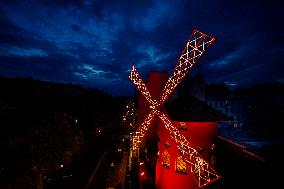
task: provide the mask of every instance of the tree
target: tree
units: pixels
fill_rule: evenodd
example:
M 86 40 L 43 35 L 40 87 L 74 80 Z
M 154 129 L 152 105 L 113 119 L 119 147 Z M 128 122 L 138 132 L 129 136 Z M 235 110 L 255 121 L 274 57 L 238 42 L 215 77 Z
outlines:
M 43 178 L 51 172 L 55 172 L 61 169 L 65 169 L 69 167 L 73 156 L 80 151 L 80 145 L 83 141 L 81 132 L 77 125 L 73 124 L 67 114 L 63 112 L 56 112 L 50 122 L 39 126 L 35 128 L 32 132 L 30 136 L 30 152 L 32 157 L 33 169 L 36 175 L 37 184 L 37 188 L 41 189 L 43 185 Z

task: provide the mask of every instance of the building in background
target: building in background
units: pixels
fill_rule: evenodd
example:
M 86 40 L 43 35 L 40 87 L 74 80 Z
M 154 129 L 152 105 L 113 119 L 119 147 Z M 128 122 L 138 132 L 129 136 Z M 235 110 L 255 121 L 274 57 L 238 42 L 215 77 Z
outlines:
M 237 128 L 240 128 L 247 127 L 249 122 L 250 117 L 249 116 L 249 109 L 250 105 L 248 96 L 239 95 L 235 94 L 231 94 L 227 96 L 215 97 L 217 96 L 210 96 L 210 94 L 207 94 L 207 104 L 209 105 L 218 111 L 223 113 L 229 117 L 229 120 L 225 121 L 221 123 L 221 126 Z
M 248 95 L 240 94 L 235 93 L 229 90 L 226 86 L 222 84 L 218 84 L 206 85 L 204 76 L 201 70 L 193 76 L 189 77 L 184 80 L 178 89 L 177 96 L 191 96 L 196 98 L 201 101 L 206 102 L 210 106 L 221 113 L 225 114 L 229 118 L 219 123 L 220 127 L 225 127 L 240 128 L 247 127 L 252 118 L 251 113 L 251 101 Z

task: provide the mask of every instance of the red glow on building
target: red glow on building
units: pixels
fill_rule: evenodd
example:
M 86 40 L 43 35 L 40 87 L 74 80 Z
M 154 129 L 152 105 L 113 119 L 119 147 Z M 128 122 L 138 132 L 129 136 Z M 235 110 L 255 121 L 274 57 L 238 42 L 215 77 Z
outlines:
M 129 77 L 133 82 L 142 94 L 139 99 L 138 120 L 138 128 L 132 139 L 134 152 L 139 150 L 139 147 L 144 145 L 147 139 L 155 138 L 159 138 L 158 147 L 158 157 L 156 169 L 156 187 L 161 189 L 170 188 L 188 188 L 203 187 L 221 178 L 213 169 L 211 163 L 207 162 L 211 160 L 209 156 L 211 147 L 214 147 L 214 140 L 216 137 L 216 131 L 217 127 L 215 122 L 203 123 L 180 122 L 180 120 L 172 121 L 165 110 L 164 103 L 172 94 L 178 85 L 188 73 L 208 47 L 212 44 L 215 39 L 197 30 L 194 30 L 181 55 L 178 62 L 169 78 L 167 78 L 167 74 L 156 72 L 149 73 L 149 81 L 145 84 L 135 67 L 133 66 Z M 154 119 L 158 117 L 161 119 Z

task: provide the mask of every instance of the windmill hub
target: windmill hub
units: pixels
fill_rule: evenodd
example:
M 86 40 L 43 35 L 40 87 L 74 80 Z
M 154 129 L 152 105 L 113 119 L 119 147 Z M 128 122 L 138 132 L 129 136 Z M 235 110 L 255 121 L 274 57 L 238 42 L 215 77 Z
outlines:
M 161 111 L 161 109 L 163 109 L 162 105 L 160 104 L 158 100 L 153 100 L 154 103 L 152 104 L 150 104 L 150 109 L 153 110 L 157 110 Z

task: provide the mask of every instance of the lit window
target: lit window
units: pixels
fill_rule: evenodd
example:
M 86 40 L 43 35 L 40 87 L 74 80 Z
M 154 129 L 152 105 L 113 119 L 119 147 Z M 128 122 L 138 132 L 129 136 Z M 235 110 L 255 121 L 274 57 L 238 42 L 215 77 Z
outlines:
M 198 151 L 196 152 L 202 153 L 204 150 L 205 149 L 199 146 L 197 146 L 194 148 Z
M 180 122 L 180 128 L 179 126 L 180 130 L 187 130 L 187 127 L 185 122 Z
M 185 162 L 182 157 L 183 156 L 179 156 L 176 160 L 175 165 L 175 171 L 180 174 L 187 174 L 187 166 Z
M 163 160 L 162 164 L 165 168 L 169 169 L 170 167 L 170 155 L 166 149 L 163 153 L 163 158 L 162 156 Z
M 213 143 L 210 148 L 209 151 L 209 163 L 214 167 L 216 167 L 216 145 Z
M 170 146 L 169 142 L 165 142 L 164 144 L 166 148 L 169 148 Z
M 210 150 L 215 150 L 216 146 L 214 143 L 213 143 L 210 148 Z

